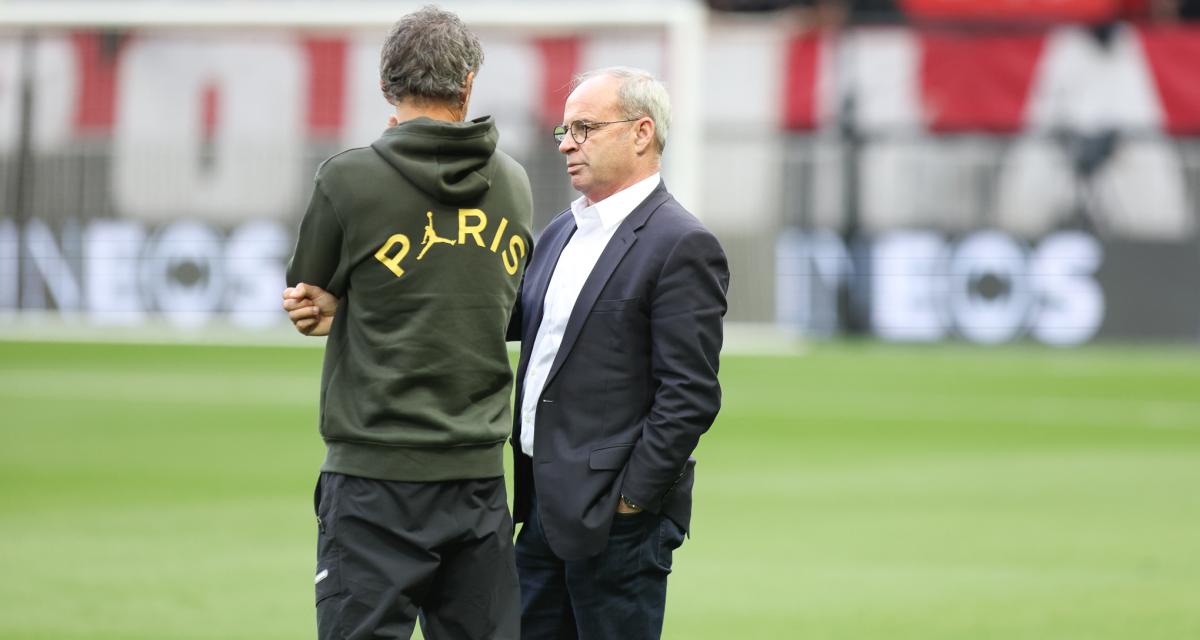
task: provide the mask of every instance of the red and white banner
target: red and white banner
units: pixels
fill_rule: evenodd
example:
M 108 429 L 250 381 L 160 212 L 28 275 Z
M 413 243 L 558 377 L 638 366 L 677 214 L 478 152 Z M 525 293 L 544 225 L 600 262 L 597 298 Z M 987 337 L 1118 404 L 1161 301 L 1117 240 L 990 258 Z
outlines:
M 908 16 L 919 19 L 937 19 L 1022 22 L 1043 21 L 1098 22 L 1120 18 L 1134 18 L 1145 14 L 1151 0 L 899 0 L 899 5 Z
M 796 35 L 787 45 L 782 125 L 790 129 L 813 128 L 835 117 L 839 99 L 853 93 L 859 125 L 869 128 L 909 125 L 933 131 L 974 131 L 1011 133 L 1040 124 L 1048 109 L 1063 117 L 1055 124 L 1086 127 L 1106 126 L 1160 130 L 1181 136 L 1200 133 L 1200 27 L 1167 27 L 1137 28 L 1123 24 L 1104 39 L 1081 27 L 1068 27 L 1037 33 L 986 34 L 935 30 L 880 29 L 862 30 L 841 35 L 813 32 Z
M 1066 27 L 1043 32 L 990 34 L 894 28 L 864 29 L 836 35 L 809 31 L 789 37 L 771 60 L 726 46 L 718 29 L 709 50 L 709 94 L 757 99 L 780 95 L 778 123 L 790 130 L 812 129 L 833 120 L 844 97 L 853 94 L 858 125 L 871 129 L 915 127 L 932 132 L 972 131 L 1013 133 L 1038 124 L 1051 111 L 1062 125 L 1150 128 L 1178 135 L 1200 135 L 1200 27 L 1125 27 L 1103 40 L 1084 28 Z M 376 88 L 378 33 L 360 35 L 316 37 L 286 34 L 242 39 L 234 34 L 112 36 L 78 33 L 41 38 L 36 49 L 34 142 L 40 149 L 78 139 L 159 127 L 220 145 L 223 137 L 290 135 L 357 145 L 378 132 L 388 110 Z M 572 36 L 491 41 L 472 110 L 546 126 L 558 120 L 569 79 L 577 71 L 617 60 L 662 70 L 662 50 L 653 43 Z M 15 125 L 20 47 L 13 41 L 0 41 L 0 121 Z M 732 75 L 721 57 L 751 57 L 767 64 Z M 0 152 L 16 143 L 16 128 L 0 126 Z M 515 145 L 526 123 L 513 123 L 517 135 L 506 135 L 506 142 Z M 726 109 L 718 103 L 709 118 L 723 119 Z M 242 110 L 270 113 L 259 118 Z M 758 110 L 743 99 L 743 109 Z M 161 115 L 175 110 L 168 123 Z

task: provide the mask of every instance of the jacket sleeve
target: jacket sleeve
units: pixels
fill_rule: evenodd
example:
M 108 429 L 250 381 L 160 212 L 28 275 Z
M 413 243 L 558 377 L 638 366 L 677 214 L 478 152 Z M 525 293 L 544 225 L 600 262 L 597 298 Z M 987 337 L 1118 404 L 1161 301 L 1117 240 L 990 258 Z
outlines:
M 620 492 L 635 504 L 655 513 L 660 510 L 665 496 L 679 478 L 701 435 L 711 426 L 720 408 L 721 392 L 718 380 L 719 356 L 723 338 L 723 317 L 727 308 L 726 297 L 729 275 L 726 257 L 716 238 L 703 229 L 687 233 L 677 243 L 666 260 L 653 291 L 650 303 L 651 361 L 653 383 L 657 391 L 628 464 Z
M 301 282 L 318 286 L 339 297 L 345 294 L 343 254 L 344 231 L 340 220 L 318 177 L 314 182 L 314 189 L 306 212 L 301 223 L 294 253 L 287 267 L 286 278 L 288 286 L 295 286 Z
M 518 342 L 522 341 L 523 335 L 522 336 L 523 304 L 522 300 L 524 285 L 524 279 L 518 288 L 511 313 L 506 335 L 506 340 L 510 342 Z

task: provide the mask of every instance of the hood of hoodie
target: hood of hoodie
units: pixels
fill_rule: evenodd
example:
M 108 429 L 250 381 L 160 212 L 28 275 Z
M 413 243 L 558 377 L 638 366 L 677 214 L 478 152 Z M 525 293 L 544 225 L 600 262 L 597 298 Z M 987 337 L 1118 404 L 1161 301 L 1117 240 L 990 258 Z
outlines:
M 388 129 L 371 145 L 372 149 L 413 184 L 439 202 L 462 203 L 478 199 L 490 188 L 494 167 L 487 166 L 497 147 L 498 131 L 489 115 L 464 122 L 446 122 L 423 117 L 401 123 Z

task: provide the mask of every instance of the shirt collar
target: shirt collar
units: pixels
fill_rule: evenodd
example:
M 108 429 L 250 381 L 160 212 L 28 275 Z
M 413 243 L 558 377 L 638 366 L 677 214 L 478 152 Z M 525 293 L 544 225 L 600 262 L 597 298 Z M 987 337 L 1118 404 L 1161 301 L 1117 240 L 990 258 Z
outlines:
M 596 203 L 589 205 L 586 196 L 581 196 L 571 203 L 571 210 L 577 225 L 581 226 L 588 220 L 598 220 L 605 231 L 610 231 L 618 225 L 639 205 L 651 194 L 660 182 L 660 173 L 656 173 Z

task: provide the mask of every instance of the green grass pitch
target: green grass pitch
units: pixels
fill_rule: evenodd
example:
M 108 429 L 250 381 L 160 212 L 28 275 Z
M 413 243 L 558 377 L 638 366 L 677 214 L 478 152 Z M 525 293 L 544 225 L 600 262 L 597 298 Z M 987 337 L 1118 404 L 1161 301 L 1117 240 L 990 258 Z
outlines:
M 670 587 L 665 638 L 688 640 L 762 638 L 883 639 L 1175 639 L 1200 637 L 1200 349 L 1093 347 L 1067 351 L 1027 346 L 988 350 L 963 346 L 905 347 L 842 343 L 816 347 L 801 357 L 728 356 L 723 360 L 724 410 L 700 448 L 693 536 L 678 553 Z M 310 498 L 323 449 L 315 430 L 320 349 L 0 343 L 0 638 L 122 640 L 193 638 L 295 639 L 314 636 L 313 587 L 315 525 Z

